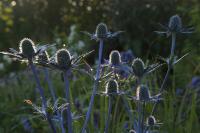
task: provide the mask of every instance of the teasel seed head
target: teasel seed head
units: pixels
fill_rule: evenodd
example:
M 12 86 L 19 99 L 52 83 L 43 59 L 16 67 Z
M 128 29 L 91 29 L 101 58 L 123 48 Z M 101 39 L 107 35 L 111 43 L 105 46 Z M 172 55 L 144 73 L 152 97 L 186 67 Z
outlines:
M 106 85 L 106 93 L 110 94 L 114 93 L 118 93 L 119 91 L 119 89 L 118 84 L 116 80 L 110 80 Z
M 137 58 L 133 60 L 132 67 L 134 75 L 138 78 L 141 78 L 144 74 L 145 69 L 144 62 L 139 58 Z
M 44 52 L 38 55 L 38 62 L 41 63 L 47 63 L 49 60 L 49 56 L 47 52 L 48 51 L 44 51 Z
M 60 68 L 68 70 L 70 68 L 71 64 L 71 56 L 68 50 L 66 49 L 61 49 L 57 51 L 56 54 L 56 62 L 59 66 Z
M 150 92 L 148 87 L 144 85 L 141 85 L 137 87 L 136 94 L 137 100 L 144 102 L 146 102 L 150 100 Z
M 111 52 L 109 56 L 109 63 L 113 65 L 119 65 L 121 62 L 121 56 L 119 52 L 120 51 L 115 50 L 111 51 Z
M 108 31 L 107 26 L 107 25 L 103 23 L 99 23 L 96 28 L 96 32 L 97 38 L 102 39 L 106 38 L 107 36 Z
M 25 57 L 30 59 L 33 58 L 36 52 L 35 44 L 34 43 L 31 39 L 27 38 L 25 38 L 21 40 L 19 46 L 20 53 L 22 53 Z
M 156 122 L 156 121 L 155 117 L 151 115 L 151 117 L 150 115 L 147 119 L 147 125 L 152 126 L 154 126 Z
M 172 32 L 176 32 L 180 31 L 181 28 L 182 30 L 182 22 L 181 18 L 177 15 L 175 15 L 171 17 L 170 18 L 168 26 L 169 28 Z

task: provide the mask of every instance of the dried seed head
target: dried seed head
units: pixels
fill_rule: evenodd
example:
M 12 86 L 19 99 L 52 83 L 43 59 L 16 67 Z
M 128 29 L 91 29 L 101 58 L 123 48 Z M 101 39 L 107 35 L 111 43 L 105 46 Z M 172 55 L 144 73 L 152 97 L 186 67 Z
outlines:
M 147 119 L 147 125 L 152 126 L 154 126 L 156 122 L 156 121 L 155 117 L 151 115 L 151 117 L 150 115 Z
M 66 49 L 61 49 L 57 51 L 56 54 L 56 62 L 59 66 L 60 68 L 68 70 L 70 68 L 71 64 L 71 56 L 68 50 Z
M 36 52 L 35 44 L 34 43 L 31 39 L 27 38 L 25 38 L 21 40 L 19 46 L 20 53 L 21 53 L 27 58 L 33 58 Z
M 140 58 L 136 58 L 135 60 L 134 58 L 132 65 L 133 73 L 134 73 L 136 77 L 141 78 L 144 74 L 145 69 L 144 64 L 144 63 Z
M 49 60 L 49 56 L 47 52 L 48 51 L 44 51 L 44 52 L 38 55 L 38 62 L 41 63 L 47 63 Z
M 169 28 L 172 32 L 176 32 L 180 31 L 181 27 L 182 29 L 182 23 L 181 18 L 177 15 L 175 15 L 171 17 L 170 18 L 168 26 Z
M 121 62 L 121 56 L 119 52 L 120 51 L 114 50 L 110 53 L 109 58 L 109 63 L 113 65 L 119 65 Z
M 103 23 L 99 23 L 96 28 L 96 32 L 97 38 L 102 39 L 106 38 L 107 36 L 108 31 L 107 26 L 107 25 Z
M 136 131 L 132 129 L 128 132 L 131 133 L 136 133 Z
M 119 91 L 118 84 L 116 80 L 110 80 L 106 85 L 106 93 L 110 94 L 114 93 L 118 93 Z
M 150 100 L 150 95 L 149 88 L 147 86 L 141 85 L 137 87 L 136 94 L 137 100 L 144 102 L 146 102 Z

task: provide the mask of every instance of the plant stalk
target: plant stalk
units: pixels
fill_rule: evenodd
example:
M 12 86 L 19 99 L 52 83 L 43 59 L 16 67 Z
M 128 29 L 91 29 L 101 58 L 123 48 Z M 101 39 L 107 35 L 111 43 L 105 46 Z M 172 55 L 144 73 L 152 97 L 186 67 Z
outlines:
M 95 80 L 94 82 L 92 94 L 90 100 L 89 107 L 87 112 L 85 122 L 84 120 L 84 125 L 83 125 L 81 133 L 85 133 L 85 130 L 89 120 L 92 109 L 94 102 L 94 98 L 98 87 L 100 76 L 100 69 L 102 57 L 103 47 L 103 41 L 104 40 L 100 39 L 99 50 L 99 54 L 98 65 L 97 67 Z
M 176 42 L 176 33 L 172 33 L 172 39 L 171 46 L 171 50 L 168 66 L 168 68 L 165 76 L 163 82 L 159 91 L 159 93 L 162 93 L 164 89 L 164 87 L 166 83 L 170 73 L 170 71 L 173 67 L 173 58 L 175 50 Z M 155 111 L 157 107 L 158 101 L 154 104 L 151 114 L 152 115 L 154 115 Z
M 109 96 L 109 101 L 108 105 L 109 103 L 108 108 L 108 113 L 105 127 L 105 133 L 108 133 L 108 129 L 110 120 L 110 117 L 112 109 L 112 96 Z
M 48 123 L 49 123 L 49 125 L 51 128 L 53 132 L 54 133 L 56 133 L 56 129 L 49 115 L 46 111 L 47 104 L 46 103 L 46 97 L 45 99 L 43 88 L 41 86 L 40 80 L 39 80 L 35 66 L 34 66 L 32 61 L 30 60 L 29 59 L 29 64 L 33 73 L 34 77 L 35 80 L 37 85 L 37 89 L 38 89 L 42 99 L 42 110 L 45 111 Z
M 72 122 L 71 109 L 70 94 L 69 86 L 69 82 L 68 75 L 69 71 L 70 70 L 66 71 L 65 70 L 64 75 L 65 89 L 66 93 L 65 91 L 66 95 L 67 103 L 69 104 L 67 108 L 67 121 L 68 129 L 68 133 L 73 133 L 72 126 Z

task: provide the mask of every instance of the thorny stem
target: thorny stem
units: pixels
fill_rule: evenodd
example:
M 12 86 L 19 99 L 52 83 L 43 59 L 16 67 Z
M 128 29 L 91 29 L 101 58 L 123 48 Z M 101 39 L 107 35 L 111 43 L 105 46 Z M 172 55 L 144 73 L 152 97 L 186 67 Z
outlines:
M 37 90 L 38 89 L 42 99 L 42 110 L 45 111 L 47 119 L 48 122 L 50 126 L 53 131 L 53 133 L 56 133 L 56 128 L 55 128 L 53 123 L 49 115 L 46 111 L 47 104 L 46 103 L 46 97 L 45 99 L 43 88 L 42 89 L 41 84 L 37 74 L 35 66 L 33 64 L 32 60 L 29 60 L 29 64 L 33 73 L 37 86 Z
M 57 99 L 56 93 L 55 93 L 53 85 L 50 79 L 48 69 L 47 68 L 43 68 L 43 69 L 45 76 L 45 80 L 47 81 L 48 87 L 53 98 L 53 102 L 55 103 Z M 62 133 L 65 133 L 65 130 L 62 118 L 61 119 L 61 115 L 58 111 L 56 112 L 59 118 L 61 130 L 62 130 Z
M 108 133 L 108 129 L 110 120 L 110 117 L 112 109 L 112 96 L 109 96 L 109 101 L 108 105 L 109 103 L 108 108 L 108 113 L 105 127 L 105 133 Z
M 173 67 L 173 59 L 176 43 L 176 33 L 172 33 L 172 38 L 171 47 L 171 51 L 169 60 L 168 64 L 168 68 L 164 79 L 160 89 L 159 92 L 160 93 L 162 93 L 164 89 L 164 87 L 166 83 L 170 73 L 170 71 Z M 154 114 L 157 107 L 158 101 L 154 104 L 151 114 L 152 116 Z
M 100 69 L 102 57 L 103 47 L 103 41 L 104 40 L 100 39 L 99 50 L 99 54 L 98 65 L 97 67 L 95 80 L 94 82 L 92 94 L 90 100 L 89 107 L 87 112 L 85 121 L 83 126 L 82 129 L 81 133 L 85 133 L 85 130 L 89 120 L 93 105 L 94 101 L 94 98 L 98 87 L 100 76 Z
M 68 133 L 73 133 L 72 126 L 72 118 L 71 114 L 70 99 L 70 94 L 69 85 L 68 72 L 70 71 L 65 71 L 64 74 L 65 89 L 66 93 L 65 91 L 66 95 L 67 103 L 69 103 L 68 107 L 67 108 L 67 121 L 68 129 Z

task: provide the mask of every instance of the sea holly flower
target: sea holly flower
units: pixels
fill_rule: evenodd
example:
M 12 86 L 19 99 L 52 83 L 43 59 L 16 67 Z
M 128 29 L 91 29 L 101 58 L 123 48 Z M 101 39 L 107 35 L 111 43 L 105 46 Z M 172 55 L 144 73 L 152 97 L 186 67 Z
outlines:
M 13 48 L 9 48 L 9 51 L 7 52 L 0 52 L 2 54 L 7 55 L 12 58 L 20 61 L 25 61 L 32 60 L 38 55 L 46 50 L 50 45 L 45 45 L 41 47 L 36 47 L 34 42 L 30 39 L 29 38 L 25 38 L 21 40 L 19 44 L 19 51 L 18 51 Z
M 120 52 L 121 56 L 121 58 L 122 62 L 129 63 L 131 63 L 135 57 L 134 56 L 133 52 L 131 50 L 127 50 L 127 51 Z
M 136 96 L 133 96 L 131 97 L 133 101 L 134 100 L 140 102 L 154 102 L 162 100 L 162 98 L 160 98 L 161 94 L 158 94 L 154 96 L 151 96 L 150 92 L 148 87 L 144 85 L 139 85 L 137 88 L 136 92 Z
M 128 131 L 130 132 L 128 133 L 136 133 L 136 131 L 132 129 Z
M 105 89 L 105 91 L 101 93 L 104 95 L 109 96 L 119 95 L 120 94 L 119 89 L 118 82 L 115 80 L 109 80 L 111 81 L 107 82 Z
M 158 64 L 158 63 L 147 66 L 145 66 L 143 61 L 139 58 L 137 58 L 133 60 L 132 65 L 132 72 L 135 77 L 139 79 L 142 79 L 142 77 L 154 71 L 162 65 L 163 64 Z
M 193 33 L 194 29 L 195 28 L 191 27 L 187 28 L 182 26 L 182 21 L 179 15 L 175 15 L 171 17 L 170 18 L 168 24 L 168 26 L 167 26 L 160 24 L 161 26 L 164 30 L 165 31 L 155 31 L 156 33 L 161 34 L 166 34 L 168 38 L 172 33 L 183 34 L 189 34 Z
M 81 32 L 87 35 L 92 39 L 90 40 L 94 40 L 99 41 L 100 39 L 104 40 L 106 39 L 115 37 L 125 31 L 121 31 L 113 32 L 113 33 L 109 31 L 108 30 L 107 25 L 104 23 L 99 23 L 96 28 L 96 32 L 93 34 L 90 33 L 86 31 L 83 31 Z
M 120 51 L 115 50 L 111 51 L 111 52 L 109 56 L 109 60 L 105 60 L 105 63 L 103 64 L 102 65 L 103 68 L 107 67 L 111 69 L 112 72 L 110 73 L 113 73 L 121 77 L 122 78 L 126 78 L 131 74 L 130 71 L 131 73 L 131 68 L 123 62 L 121 60 L 121 56 L 119 52 Z

